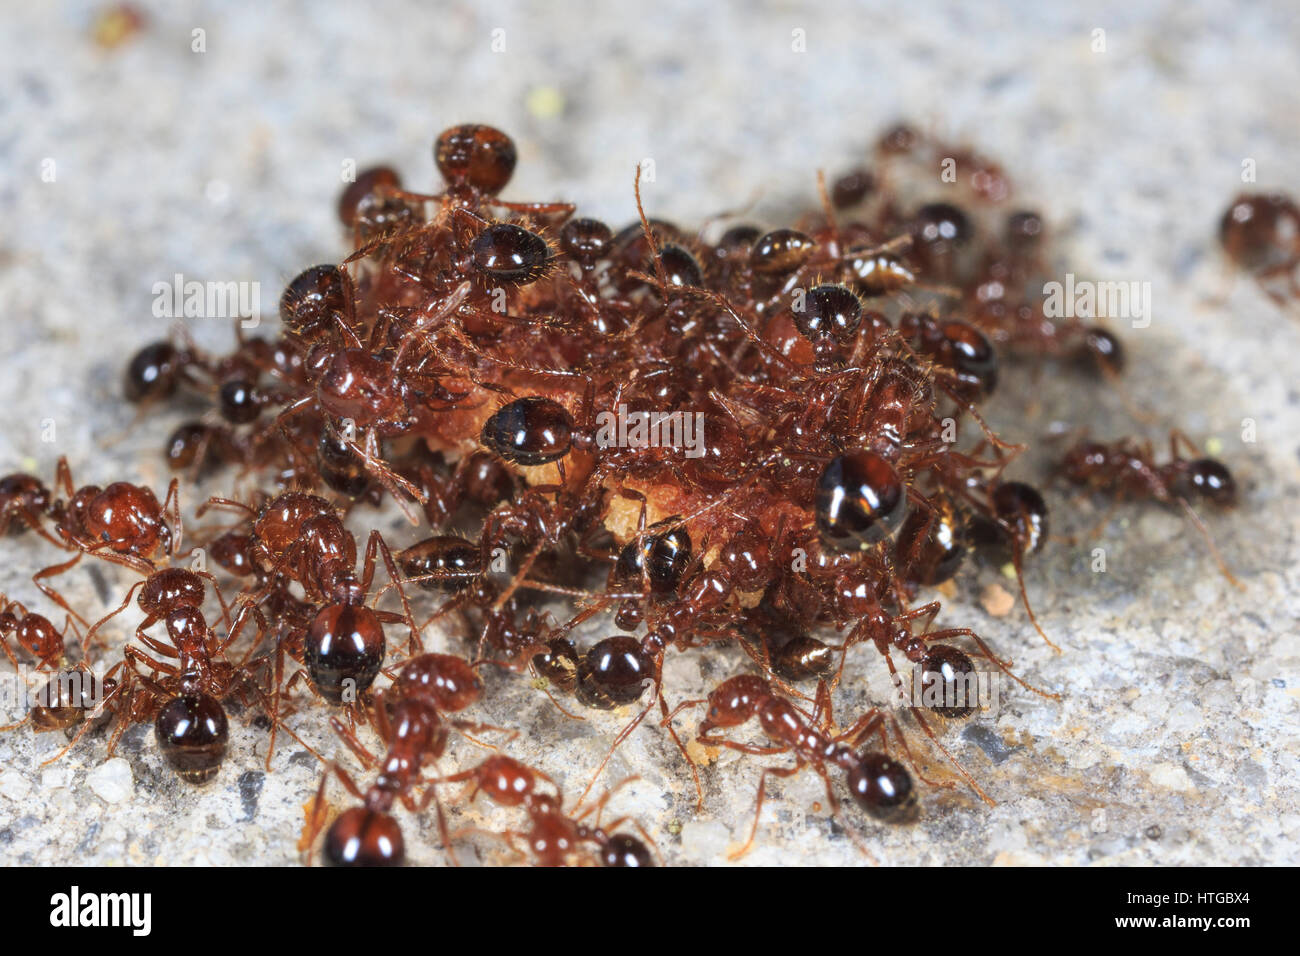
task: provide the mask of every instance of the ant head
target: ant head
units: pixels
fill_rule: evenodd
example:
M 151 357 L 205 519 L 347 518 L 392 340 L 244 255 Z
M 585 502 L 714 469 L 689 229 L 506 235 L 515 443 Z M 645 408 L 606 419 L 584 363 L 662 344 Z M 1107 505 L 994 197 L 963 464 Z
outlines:
M 464 124 L 447 129 L 440 134 L 434 144 L 434 155 L 436 166 L 449 187 L 462 189 L 466 187 L 486 195 L 495 195 L 509 182 L 517 162 L 517 150 L 511 138 L 503 132 L 491 126 L 476 124 Z
M 701 733 L 712 729 L 734 727 L 744 723 L 757 712 L 758 706 L 772 694 L 766 681 L 755 675 L 738 675 L 725 681 L 713 690 L 708 697 L 709 711 L 701 727 Z
M 613 244 L 613 233 L 608 225 L 598 220 L 589 218 L 576 218 L 568 221 L 562 228 L 559 240 L 561 251 L 585 270 L 591 270 L 599 260 L 609 257 Z

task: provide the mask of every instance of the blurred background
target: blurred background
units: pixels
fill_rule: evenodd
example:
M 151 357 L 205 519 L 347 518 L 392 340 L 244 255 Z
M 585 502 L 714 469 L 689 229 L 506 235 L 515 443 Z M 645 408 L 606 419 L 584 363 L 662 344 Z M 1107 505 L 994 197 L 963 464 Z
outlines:
M 430 148 L 437 131 L 462 121 L 495 124 L 515 137 L 521 157 L 508 199 L 571 200 L 617 227 L 635 218 L 631 184 L 637 163 L 653 158 L 656 178 L 644 185 L 648 213 L 690 226 L 727 209 L 776 225 L 815 204 L 815 175 L 861 164 L 879 131 L 901 117 L 990 155 L 1010 173 L 1019 203 L 1043 212 L 1064 263 L 1081 277 L 1150 281 L 1155 311 L 1150 329 L 1120 330 L 1131 356 L 1128 388 L 1160 424 L 1137 425 L 1109 391 L 1069 378 L 1008 388 L 992 415 L 1017 438 L 1044 435 L 1056 421 L 1088 424 L 1100 438 L 1180 428 L 1221 448 L 1246 490 L 1242 510 L 1211 525 L 1248 592 L 1226 588 L 1201 542 L 1177 515 L 1132 510 L 1110 530 L 1113 574 L 1089 575 L 1083 549 L 1058 548 L 1030 580 L 1045 625 L 1067 649 L 1058 657 L 1041 645 L 1019 611 L 996 622 L 979 608 L 980 579 L 966 584 L 945 614 L 986 634 L 1036 680 L 1067 691 L 1063 705 L 1021 700 L 990 727 L 949 735 L 999 808 L 933 793 L 921 832 L 872 833 L 885 862 L 1296 862 L 1296 696 L 1300 681 L 1297 440 L 1300 435 L 1300 322 L 1225 267 L 1214 238 L 1220 213 L 1241 189 L 1300 187 L 1300 22 L 1291 3 L 1092 3 L 1056 10 L 1034 3 L 477 3 L 375 2 L 362 5 L 305 3 L 7 4 L 0 18 L 0 470 L 51 471 L 65 454 L 79 483 L 130 477 L 166 484 L 161 442 L 182 415 L 162 409 L 137 422 L 119 398 L 122 366 L 137 346 L 165 336 L 172 320 L 153 315 L 154 285 L 173 278 L 259 283 L 266 333 L 283 285 L 303 267 L 344 253 L 334 207 L 347 164 L 394 163 L 413 189 L 436 186 Z M 102 741 L 46 769 L 55 742 L 17 733 L 0 736 L 0 860 L 289 862 L 319 766 L 296 758 L 267 776 L 248 752 L 205 791 L 178 789 L 142 732 L 131 734 L 121 764 L 97 771 Z M 684 769 L 656 733 L 641 732 L 619 756 L 642 779 L 626 796 L 674 862 L 717 863 L 746 828 L 758 774 L 753 762 L 718 767 L 718 790 L 701 818 L 690 812 Z M 811 773 L 776 787 L 753 861 L 859 862 L 851 845 L 816 808 L 820 784 Z M 577 767 L 592 767 L 618 724 L 561 728 L 544 700 L 518 704 L 502 691 L 502 707 L 536 721 L 536 737 Z M 0 590 L 36 605 L 30 544 L 2 543 Z M 223 349 L 234 337 L 227 319 L 186 323 L 200 343 Z M 1061 528 L 1087 527 L 1097 518 L 1060 495 Z M 1258 442 L 1240 440 L 1244 418 L 1257 422 Z M 1258 186 L 1242 185 L 1244 161 L 1252 160 Z M 250 730 L 231 752 L 263 746 Z M 677 675 L 705 686 L 709 673 Z

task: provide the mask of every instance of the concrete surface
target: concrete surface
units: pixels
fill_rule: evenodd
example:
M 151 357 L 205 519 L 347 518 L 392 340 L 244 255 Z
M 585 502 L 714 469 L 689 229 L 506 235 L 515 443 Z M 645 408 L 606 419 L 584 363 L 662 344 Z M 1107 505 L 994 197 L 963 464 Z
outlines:
M 428 145 L 438 129 L 466 120 L 496 123 L 518 139 L 522 161 L 510 197 L 574 199 L 617 225 L 632 219 L 631 171 L 649 156 L 658 175 L 645 191 L 651 213 L 686 223 L 758 200 L 755 217 L 775 221 L 812 203 L 815 170 L 850 166 L 884 124 L 903 115 L 969 140 L 1005 163 L 1024 202 L 1038 205 L 1055 227 L 1064 264 L 1081 277 L 1152 282 L 1154 323 L 1122 333 L 1133 359 L 1126 388 L 1160 423 L 1135 425 L 1117 398 L 1068 373 L 1011 377 L 989 412 L 1012 437 L 1043 438 L 1056 422 L 1087 425 L 1099 437 L 1180 427 L 1200 442 L 1216 442 L 1244 488 L 1240 510 L 1206 520 L 1247 591 L 1234 592 L 1179 514 L 1121 507 L 1096 543 L 1055 542 L 1028 576 L 1039 615 L 1065 653 L 1051 653 L 1018 610 L 994 620 L 977 599 L 998 571 L 969 566 L 942 620 L 980 630 L 1030 680 L 1063 693 L 1060 704 L 1008 690 L 997 717 L 946 729 L 944 739 L 998 804 L 987 808 L 967 790 L 924 789 L 921 822 L 894 830 L 845 814 L 885 864 L 1296 864 L 1300 579 L 1300 324 L 1222 266 L 1212 232 L 1250 157 L 1261 185 L 1297 188 L 1300 23 L 1286 4 L 1096 4 L 1090 11 L 947 4 L 694 4 L 433 5 L 416 1 L 355 7 L 144 4 L 146 29 L 112 51 L 92 43 L 93 4 L 11 6 L 0 34 L 0 350 L 0 470 L 37 468 L 45 476 L 65 453 L 79 482 L 133 476 L 162 484 L 161 441 L 182 414 L 168 409 L 137 423 L 118 399 L 120 369 L 133 348 L 165 333 L 169 321 L 151 315 L 152 284 L 174 277 L 258 282 L 268 317 L 285 281 L 305 265 L 340 255 L 333 208 L 343 162 L 395 161 L 414 185 L 433 181 Z M 297 860 L 296 842 L 320 766 L 286 746 L 267 775 L 260 764 L 267 736 L 246 714 L 233 719 L 231 757 L 216 782 L 196 790 L 172 778 L 143 727 L 128 734 L 119 759 L 105 764 L 102 737 L 48 768 L 40 765 L 63 741 L 22 731 L 0 735 L 0 862 L 280 864 Z M 706 769 L 706 810 L 695 814 L 687 772 L 662 731 L 640 729 L 619 753 L 603 782 L 639 774 L 611 806 L 644 822 L 672 863 L 719 864 L 748 829 L 760 762 L 728 753 Z M 565 720 L 525 678 L 492 675 L 480 718 L 525 729 L 510 752 L 535 759 L 575 795 L 627 714 Z M 775 782 L 750 863 L 861 863 L 864 859 L 829 817 L 817 777 Z M 43 609 L 29 575 L 55 558 L 53 549 L 0 541 L 0 590 Z M 667 681 L 673 697 L 695 696 L 741 665 L 726 657 L 674 656 Z M 104 595 L 83 569 L 66 576 L 67 593 L 93 610 L 114 604 L 131 577 L 103 567 Z M 1096 508 L 1054 485 L 1050 498 L 1057 533 L 1081 532 L 1098 520 Z M 876 656 L 862 652 L 842 714 L 882 699 Z M 413 859 L 440 862 L 433 822 L 405 822 Z M 316 710 L 296 721 L 305 739 L 347 760 Z M 191 332 L 212 347 L 232 340 L 228 321 L 191 319 Z M 470 840 L 461 861 L 497 858 L 490 841 Z M 449 768 L 478 759 L 470 744 L 454 742 Z M 1107 549 L 1107 573 L 1089 570 L 1094 546 Z M 1029 458 L 1016 474 L 1037 480 L 1042 458 Z M 487 813 L 495 827 L 517 826 L 517 816 Z M 458 824 L 476 823 L 481 808 L 453 813 Z M 1256 422 L 1257 442 L 1241 441 L 1245 418 Z M 1094 29 L 1105 30 L 1106 52 L 1093 52 Z M 229 488 L 217 480 L 186 499 Z

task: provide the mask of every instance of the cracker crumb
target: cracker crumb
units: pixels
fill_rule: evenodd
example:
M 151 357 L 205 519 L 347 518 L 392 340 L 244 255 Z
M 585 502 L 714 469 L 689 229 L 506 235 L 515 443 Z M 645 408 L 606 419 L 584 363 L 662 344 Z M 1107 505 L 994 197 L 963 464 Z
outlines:
M 1004 617 L 1010 613 L 1015 603 L 1015 599 L 1013 595 L 998 583 L 991 583 L 982 590 L 980 602 L 985 611 L 991 616 L 999 618 Z

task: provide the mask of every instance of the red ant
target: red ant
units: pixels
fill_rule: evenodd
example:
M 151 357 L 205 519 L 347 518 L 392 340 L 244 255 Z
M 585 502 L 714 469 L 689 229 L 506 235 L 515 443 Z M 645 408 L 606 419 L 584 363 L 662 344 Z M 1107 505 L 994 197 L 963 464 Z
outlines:
M 364 804 L 344 812 L 328 828 L 323 851 L 327 861 L 335 865 L 399 865 L 404 859 L 404 843 L 397 821 L 388 813 L 399 798 L 413 812 L 423 808 L 435 792 L 432 787 L 418 806 L 412 795 L 424 764 L 436 762 L 444 753 L 449 727 L 443 716 L 466 709 L 480 697 L 483 685 L 471 666 L 459 657 L 431 653 L 411 658 L 402 666 L 389 692 L 377 692 L 373 712 L 379 735 L 389 750 L 382 761 L 375 758 L 339 720 L 331 719 L 335 730 L 366 768 L 380 767 L 375 783 L 364 793 L 337 763 L 331 767 L 350 793 Z M 445 843 L 450 843 L 440 805 L 437 812 Z M 316 803 L 320 806 L 327 777 L 322 779 Z M 309 845 L 315 840 L 312 832 L 303 841 Z M 460 722 L 452 722 L 452 726 L 471 727 Z
M 1178 505 L 1201 534 L 1225 577 L 1237 588 L 1243 587 L 1226 565 L 1205 525 L 1190 503 L 1194 500 L 1204 500 L 1222 508 L 1236 505 L 1238 495 L 1236 482 L 1228 468 L 1216 459 L 1203 457 L 1193 443 L 1183 433 L 1175 431 L 1170 435 L 1170 459 L 1162 464 L 1157 464 L 1151 443 L 1127 438 L 1108 444 L 1083 440 L 1067 451 L 1062 459 L 1061 471 L 1072 483 L 1110 491 L 1121 497 L 1148 498 L 1162 503 Z M 1180 451 L 1180 442 L 1196 457 L 1185 458 Z
M 480 791 L 500 806 L 522 808 L 528 816 L 530 830 L 520 834 L 506 833 L 507 839 L 516 835 L 523 837 L 535 861 L 542 866 L 561 866 L 573 860 L 585 843 L 593 845 L 600 864 L 611 867 L 643 867 L 653 865 L 653 859 L 648 848 L 638 839 L 628 834 L 610 833 L 599 824 L 599 814 L 609 794 L 593 807 L 576 816 L 567 815 L 562 811 L 563 799 L 558 790 L 554 795 L 537 790 L 539 780 L 554 784 L 548 776 L 508 756 L 494 755 L 473 768 L 432 781 L 436 785 L 468 781 L 472 784 L 471 801 Z M 593 808 L 598 812 L 594 827 L 581 822 Z M 621 819 L 610 824 L 610 828 L 618 826 Z
M 1300 207 L 1288 196 L 1275 193 L 1264 195 L 1242 194 L 1235 198 L 1223 215 L 1219 229 L 1219 239 L 1228 257 L 1240 267 L 1252 273 L 1259 282 L 1266 284 L 1275 279 L 1285 279 L 1288 293 L 1293 299 L 1300 296 L 1300 282 L 1295 274 L 1300 261 Z M 1285 297 L 1276 289 L 1269 289 L 1268 294 L 1279 304 L 1285 304 Z
M 811 722 L 791 702 L 773 693 L 768 682 L 754 675 L 739 675 L 722 682 L 704 699 L 683 701 L 665 720 L 670 720 L 683 709 L 707 703 L 709 710 L 697 733 L 698 742 L 711 746 L 724 746 L 747 754 L 766 755 L 790 752 L 797 758 L 794 768 L 764 768 L 760 780 L 754 818 L 747 841 L 729 856 L 733 861 L 745 855 L 754 843 L 769 776 L 789 777 L 810 765 L 822 778 L 833 817 L 840 818 L 840 804 L 830 780 L 830 767 L 845 771 L 849 789 L 856 802 L 874 818 L 890 822 L 908 822 L 915 817 L 916 799 L 911 776 L 903 765 L 881 753 L 859 753 L 855 749 L 871 733 L 879 733 L 884 742 L 884 715 L 874 708 L 841 733 L 832 736 L 817 727 L 816 715 Z M 737 727 L 756 716 L 773 745 L 767 747 L 740 743 L 711 734 L 716 729 Z M 818 695 L 818 710 L 829 722 L 829 701 L 823 684 Z M 852 826 L 844 827 L 865 855 L 872 856 Z M 916 767 L 895 720 L 892 726 L 911 764 Z M 987 801 L 987 796 L 971 781 L 978 794 Z
M 304 631 L 302 653 L 314 691 L 332 703 L 357 700 L 379 674 L 386 651 L 383 623 L 406 623 L 410 631 L 409 651 L 414 654 L 422 644 L 393 556 L 378 529 L 368 536 L 361 577 L 356 574 L 358 553 L 356 540 L 343 524 L 336 509 L 324 498 L 291 490 L 266 501 L 257 509 L 230 499 L 212 498 L 201 508 L 222 507 L 245 511 L 253 520 L 246 559 L 267 583 L 256 600 L 260 601 L 283 588 L 282 577 L 301 585 L 314 615 Z M 374 610 L 366 605 L 378 555 L 398 590 L 404 614 Z M 277 673 L 280 665 L 281 647 L 277 649 Z

